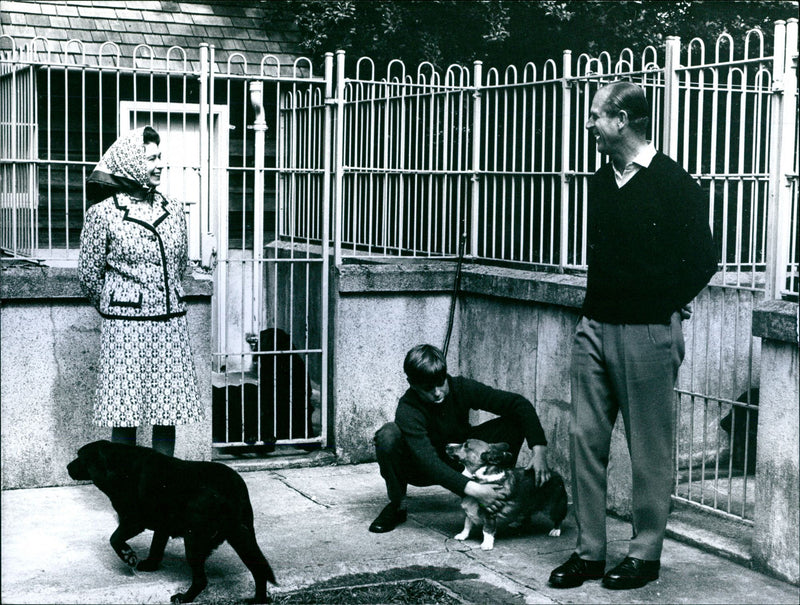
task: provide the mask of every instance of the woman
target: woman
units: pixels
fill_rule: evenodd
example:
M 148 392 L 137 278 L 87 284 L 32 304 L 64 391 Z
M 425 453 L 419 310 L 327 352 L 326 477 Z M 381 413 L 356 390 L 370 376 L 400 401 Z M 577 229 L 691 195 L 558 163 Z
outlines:
M 79 268 L 82 288 L 102 316 L 100 360 L 93 418 L 95 425 L 112 427 L 112 441 L 135 444 L 137 425 L 144 423 L 153 425 L 153 449 L 171 456 L 175 451 L 175 425 L 201 421 L 203 415 L 198 396 L 196 373 L 192 362 L 181 279 L 187 264 L 187 243 L 186 222 L 181 204 L 157 191 L 163 166 L 158 133 L 149 126 L 126 133 L 109 148 L 87 181 L 87 198 L 96 204 L 88 209 L 81 236 Z

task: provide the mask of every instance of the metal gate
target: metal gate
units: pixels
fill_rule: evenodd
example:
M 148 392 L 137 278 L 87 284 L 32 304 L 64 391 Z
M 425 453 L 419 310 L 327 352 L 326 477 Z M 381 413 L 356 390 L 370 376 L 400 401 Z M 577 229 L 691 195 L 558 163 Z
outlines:
M 202 137 L 209 142 L 200 151 L 207 164 L 209 212 L 206 233 L 216 234 L 214 266 L 215 294 L 213 325 L 216 347 L 213 366 L 213 443 L 219 454 L 267 453 L 285 445 L 307 450 L 327 445 L 328 279 L 330 128 L 331 58 L 327 63 L 327 77 L 314 76 L 310 62 L 302 59 L 287 67 L 266 56 L 252 71 L 242 57 L 235 54 L 214 69 L 214 52 L 212 47 L 200 56 L 209 68 L 201 74 L 207 77 L 208 107 L 221 102 L 231 108 L 230 152 L 228 165 L 216 164 L 206 150 L 216 148 L 214 129 L 206 127 Z M 214 199 L 212 177 L 226 171 L 227 195 Z
M 327 445 L 327 339 L 329 150 L 331 58 L 325 78 L 314 74 L 307 59 L 283 66 L 274 56 L 265 55 L 259 64 L 249 66 L 241 53 L 229 53 L 227 61 L 216 62 L 213 47 L 187 50 L 174 46 L 161 51 L 141 43 L 126 57 L 114 41 L 94 45 L 71 39 L 61 52 L 51 52 L 51 42 L 40 37 L 19 48 L 10 36 L 2 36 L 11 47 L 0 52 L 0 248 L 5 254 L 51 264 L 75 264 L 86 207 L 85 180 L 104 152 L 122 132 L 151 123 L 161 132 L 165 166 L 162 190 L 183 202 L 189 230 L 189 257 L 197 269 L 214 279 L 213 314 L 213 440 L 216 447 L 270 451 L 279 446 L 321 447 Z

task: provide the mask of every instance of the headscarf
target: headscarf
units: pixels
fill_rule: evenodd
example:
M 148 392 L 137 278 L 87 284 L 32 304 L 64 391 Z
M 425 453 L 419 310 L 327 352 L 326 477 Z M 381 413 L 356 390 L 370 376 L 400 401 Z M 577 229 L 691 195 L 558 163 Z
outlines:
M 105 153 L 87 180 L 87 199 L 91 202 L 101 201 L 119 192 L 125 193 L 136 199 L 152 199 L 152 195 L 155 189 L 150 183 L 147 171 L 144 149 L 144 127 L 128 132 L 116 140 Z

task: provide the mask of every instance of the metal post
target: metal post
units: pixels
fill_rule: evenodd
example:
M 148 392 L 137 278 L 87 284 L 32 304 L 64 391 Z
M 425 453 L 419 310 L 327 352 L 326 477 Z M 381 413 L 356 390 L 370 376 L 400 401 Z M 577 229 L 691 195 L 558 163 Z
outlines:
M 335 153 L 334 157 L 335 165 L 334 202 L 334 263 L 337 268 L 342 264 L 341 246 L 342 232 L 342 212 L 343 204 L 342 200 L 343 188 L 343 156 L 344 106 L 345 74 L 345 51 L 339 49 L 336 53 L 337 64 L 336 93 L 334 101 L 336 105 L 336 129 L 334 141 Z
M 200 255 L 201 263 L 204 267 L 213 268 L 217 252 L 214 236 L 210 227 L 212 209 L 210 199 L 209 150 L 210 146 L 209 135 L 209 117 L 210 112 L 209 97 L 209 74 L 213 60 L 208 43 L 201 43 L 200 48 L 199 81 L 199 154 L 198 161 L 199 195 L 198 209 L 200 229 Z M 215 332 L 218 350 L 224 350 L 226 339 L 226 278 L 227 274 L 226 251 L 217 260 L 219 264 L 214 272 L 214 282 L 215 302 L 212 307 L 212 328 Z M 220 356 L 214 354 L 212 364 L 212 371 L 219 372 L 223 361 Z
M 561 113 L 562 121 L 561 144 L 560 189 L 560 208 L 559 225 L 560 229 L 559 242 L 559 257 L 558 262 L 559 270 L 563 272 L 568 263 L 569 225 L 569 206 L 571 173 L 570 168 L 571 113 L 571 50 L 564 50 L 562 60 L 562 94 Z
M 661 151 L 666 155 L 677 161 L 679 122 L 678 118 L 679 106 L 679 77 L 677 71 L 680 65 L 680 38 L 676 36 L 670 36 L 666 39 L 664 76 L 665 80 L 663 118 L 663 133 Z
M 772 115 L 770 141 L 772 153 L 770 164 L 770 186 L 768 216 L 766 283 L 766 295 L 768 299 L 780 298 L 782 292 L 786 287 L 786 274 L 788 259 L 789 230 L 791 226 L 792 183 L 789 177 L 792 171 L 796 143 L 795 138 L 796 91 L 797 87 L 796 69 L 798 34 L 798 19 L 790 19 L 786 22 L 780 21 L 775 22 L 773 76 Z
M 209 201 L 209 182 L 206 174 L 208 151 L 208 121 L 207 117 L 209 112 L 208 97 L 209 53 L 209 47 L 208 43 L 201 43 L 200 48 L 200 68 L 199 83 L 200 87 L 199 98 L 199 130 L 200 140 L 198 161 L 200 184 L 199 214 L 201 235 L 200 242 L 200 256 L 203 266 L 210 266 L 213 252 L 208 249 L 210 242 L 206 235 L 208 231 L 210 206 Z
M 328 446 L 328 426 L 327 415 L 328 387 L 329 311 L 329 291 L 330 213 L 332 140 L 333 90 L 333 78 L 334 54 L 329 52 L 325 54 L 325 107 L 324 130 L 323 171 L 322 230 L 321 238 L 322 246 L 321 330 L 321 377 L 320 386 L 321 420 L 321 431 L 322 447 Z
M 472 174 L 471 178 L 470 213 L 471 218 L 470 233 L 471 249 L 470 256 L 474 258 L 478 257 L 478 242 L 480 188 L 480 136 L 482 117 L 482 61 L 475 61 L 473 70 L 474 76 L 473 108 L 472 115 Z
M 250 103 L 254 113 L 254 122 L 252 126 L 255 135 L 254 139 L 254 190 L 253 245 L 252 279 L 253 295 L 250 332 L 256 335 L 260 330 L 261 302 L 263 274 L 264 224 L 264 158 L 265 136 L 267 127 L 263 102 L 263 82 L 259 80 L 249 82 Z

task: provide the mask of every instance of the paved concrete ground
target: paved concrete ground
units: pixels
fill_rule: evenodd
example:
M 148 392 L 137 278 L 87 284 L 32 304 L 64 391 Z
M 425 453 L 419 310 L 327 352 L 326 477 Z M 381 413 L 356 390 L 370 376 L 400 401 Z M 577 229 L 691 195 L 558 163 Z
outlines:
M 243 472 L 256 512 L 255 524 L 259 543 L 273 567 L 280 584 L 275 594 L 313 586 L 349 585 L 421 577 L 433 578 L 471 603 L 799 603 L 800 589 L 670 538 L 665 542 L 661 579 L 635 591 L 607 591 L 596 580 L 570 590 L 555 590 L 546 584 L 551 569 L 563 562 L 574 548 L 576 531 L 570 516 L 561 537 L 552 539 L 546 533 L 499 537 L 493 551 L 480 551 L 477 536 L 464 544 L 451 538 L 463 524 L 457 497 L 439 488 L 410 488 L 410 519 L 393 532 L 376 536 L 366 529 L 385 502 L 385 492 L 376 464 Z M 181 539 L 170 540 L 163 568 L 154 573 L 130 572 L 111 550 L 107 540 L 115 525 L 115 516 L 105 496 L 91 485 L 2 492 L 2 603 L 167 603 L 170 595 L 187 588 L 190 576 Z M 210 585 L 198 598 L 199 603 L 236 602 L 253 595 L 252 577 L 229 545 L 223 544 L 206 562 Z M 609 518 L 610 563 L 615 563 L 625 555 L 630 529 L 626 523 Z M 140 555 L 146 554 L 151 533 L 146 532 L 130 542 Z

